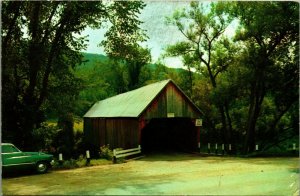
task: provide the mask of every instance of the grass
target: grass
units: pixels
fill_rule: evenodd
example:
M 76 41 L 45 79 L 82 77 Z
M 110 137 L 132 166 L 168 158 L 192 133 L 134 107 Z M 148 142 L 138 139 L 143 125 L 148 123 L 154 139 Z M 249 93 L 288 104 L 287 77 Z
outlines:
M 90 164 L 91 166 L 104 165 L 112 164 L 112 161 L 104 159 L 92 159 Z

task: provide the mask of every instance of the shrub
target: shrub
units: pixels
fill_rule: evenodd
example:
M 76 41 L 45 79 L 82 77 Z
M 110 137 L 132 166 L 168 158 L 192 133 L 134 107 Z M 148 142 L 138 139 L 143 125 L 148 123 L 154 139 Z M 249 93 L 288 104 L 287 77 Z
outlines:
M 54 146 L 55 139 L 59 131 L 58 127 L 57 126 L 49 125 L 47 123 L 43 123 L 42 122 L 41 127 L 38 128 L 33 130 L 32 135 L 33 133 L 34 144 L 36 148 L 41 150 L 42 151 L 50 153 L 55 153 L 56 150 Z
M 87 165 L 87 159 L 82 155 L 80 155 L 77 161 L 76 160 L 76 164 L 79 166 L 77 167 L 83 167 Z
M 107 145 L 103 145 L 105 146 L 100 147 L 100 153 L 99 151 L 100 158 L 103 158 L 108 160 L 112 160 L 113 156 L 113 152 L 110 148 L 109 144 Z
M 83 140 L 84 134 L 83 136 L 83 132 L 75 132 L 74 135 L 74 149 L 73 156 L 74 158 L 78 158 L 80 159 L 81 154 L 85 154 L 85 144 Z
M 78 168 L 79 167 L 76 160 L 75 159 L 72 159 L 64 161 L 62 167 L 66 169 L 71 169 Z

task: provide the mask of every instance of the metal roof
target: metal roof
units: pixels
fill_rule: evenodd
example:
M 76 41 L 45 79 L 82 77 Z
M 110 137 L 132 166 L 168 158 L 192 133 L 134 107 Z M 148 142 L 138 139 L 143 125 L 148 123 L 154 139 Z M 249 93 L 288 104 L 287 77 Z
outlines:
M 121 94 L 96 102 L 84 116 L 85 117 L 138 117 L 144 110 L 155 98 L 164 88 L 171 80 L 163 80 L 165 81 L 158 82 Z

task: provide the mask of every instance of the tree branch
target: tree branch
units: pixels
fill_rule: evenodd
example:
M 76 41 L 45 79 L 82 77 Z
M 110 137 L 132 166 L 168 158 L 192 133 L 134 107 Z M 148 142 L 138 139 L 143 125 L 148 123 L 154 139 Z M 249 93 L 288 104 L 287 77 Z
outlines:
M 13 34 L 12 32 L 15 27 L 16 29 L 16 21 L 17 19 L 20 15 L 20 8 L 23 2 L 21 1 L 11 1 L 13 2 L 8 2 L 14 10 L 14 14 L 13 18 L 10 23 L 8 29 L 6 36 L 5 35 L 3 43 L 2 48 L 7 48 L 8 42 L 11 38 Z M 3 50 L 4 54 L 6 50 Z M 5 64 L 4 65 L 5 67 Z
M 43 46 L 48 37 L 51 31 L 50 29 L 50 25 L 53 17 L 56 11 L 58 6 L 59 6 L 60 2 L 56 1 L 52 9 L 52 11 L 47 21 L 46 29 L 44 35 L 44 36 L 41 43 L 42 43 Z
M 50 53 L 49 54 L 45 71 L 42 82 L 42 87 L 41 91 L 37 104 L 38 107 L 40 107 L 44 100 L 46 96 L 47 92 L 48 84 L 49 80 L 49 76 L 51 72 L 52 63 L 55 56 L 55 54 L 59 53 L 58 45 L 61 37 L 69 16 L 69 11 L 70 13 L 69 7 L 66 7 L 65 9 L 65 13 L 62 17 L 61 20 L 60 25 L 56 32 L 55 37 L 51 45 Z
M 183 29 L 179 28 L 177 29 L 190 41 L 196 44 L 197 44 L 197 42 L 189 38 L 186 34 L 187 33 L 184 33 Z
M 275 40 L 273 44 L 271 44 L 271 45 L 266 52 L 266 56 L 269 57 L 275 49 L 281 42 L 285 35 L 286 34 L 280 33 L 279 34 L 279 35 L 275 37 Z

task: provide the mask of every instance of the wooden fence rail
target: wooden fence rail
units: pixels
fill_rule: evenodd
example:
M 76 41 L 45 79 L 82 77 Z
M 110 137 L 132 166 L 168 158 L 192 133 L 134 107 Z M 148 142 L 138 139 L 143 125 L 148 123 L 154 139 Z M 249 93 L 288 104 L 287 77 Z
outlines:
M 128 149 L 124 150 L 120 150 L 114 149 L 113 152 L 113 162 L 115 163 L 117 158 L 124 157 L 132 155 L 141 153 L 141 147 L 140 145 L 136 148 Z

